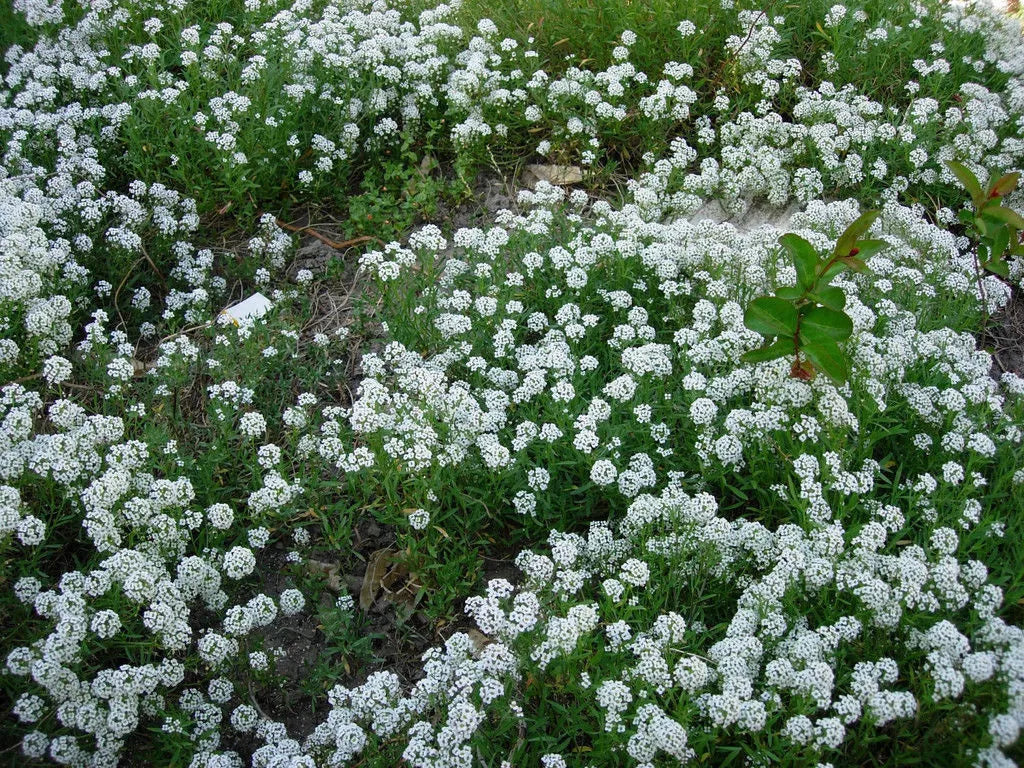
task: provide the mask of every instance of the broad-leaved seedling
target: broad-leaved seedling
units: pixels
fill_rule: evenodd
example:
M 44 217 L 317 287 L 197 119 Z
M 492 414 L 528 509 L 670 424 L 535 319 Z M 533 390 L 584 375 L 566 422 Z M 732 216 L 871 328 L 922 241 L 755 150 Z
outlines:
M 813 378 L 819 370 L 837 382 L 845 381 L 849 375 L 849 359 L 839 344 L 852 336 L 853 320 L 844 312 L 846 297 L 841 288 L 829 284 L 845 269 L 864 271 L 868 257 L 885 247 L 885 240 L 859 239 L 868 231 L 878 215 L 879 211 L 867 211 L 842 232 L 830 257 L 824 259 L 807 240 L 791 232 L 781 236 L 779 242 L 791 257 L 797 272 L 797 285 L 779 287 L 773 296 L 759 296 L 749 304 L 743 317 L 746 327 L 765 336 L 770 342 L 767 346 L 745 353 L 742 359 L 747 362 L 761 362 L 793 355 L 791 376 L 806 380 Z
M 973 228 L 977 234 L 978 243 L 977 262 L 980 268 L 1004 278 L 1009 276 L 1009 257 L 1024 255 L 1024 247 L 1019 240 L 1019 234 L 1024 228 L 1024 218 L 1014 210 L 1002 204 L 1003 198 L 1017 187 L 1021 173 L 1015 172 L 1006 174 L 992 181 L 987 189 L 983 189 L 975 174 L 962 163 L 947 160 L 946 165 L 954 174 L 972 198 L 974 211 L 962 210 L 959 215 L 961 222 Z

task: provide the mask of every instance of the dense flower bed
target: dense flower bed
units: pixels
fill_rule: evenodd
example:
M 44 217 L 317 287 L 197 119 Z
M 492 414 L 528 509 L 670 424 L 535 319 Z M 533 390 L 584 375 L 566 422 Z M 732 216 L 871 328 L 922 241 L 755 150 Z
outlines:
M 1019 289 L 1024 264 L 1011 259 L 1007 279 L 979 271 L 976 245 L 957 220 L 970 201 L 945 162 L 957 160 L 984 178 L 1024 166 L 1024 56 L 1019 23 L 974 6 L 870 2 L 775 9 L 722 0 L 675 21 L 679 48 L 654 72 L 633 65 L 645 42 L 630 30 L 610 30 L 607 64 L 560 60 L 454 4 L 414 11 L 377 2 L 15 2 L 23 37 L 8 49 L 0 101 L 0 420 L 1 687 L 11 712 L 4 730 L 25 762 L 112 766 L 145 748 L 155 764 L 206 766 L 720 765 L 1016 764 L 1024 718 L 1022 376 L 996 367 L 977 334 Z M 268 629 L 307 614 L 353 645 L 361 632 L 353 596 L 325 598 L 305 567 L 321 545 L 355 547 L 353 530 L 369 515 L 395 530 L 396 547 L 438 618 L 488 538 L 528 542 L 515 558 L 520 580 L 492 579 L 457 598 L 477 630 L 454 633 L 426 653 L 412 681 L 381 669 L 320 691 L 316 728 L 296 734 L 259 704 L 281 682 Z M 346 180 L 389 162 L 420 170 L 429 151 L 449 162 L 458 180 L 500 155 L 576 164 L 591 178 L 633 156 L 637 169 L 616 198 L 539 183 L 485 226 L 447 231 L 430 223 L 359 255 L 361 308 L 332 326 L 316 325 L 315 287 L 337 276 L 287 271 L 297 240 L 267 209 L 346 197 Z M 867 208 L 881 210 L 869 234 L 885 243 L 863 271 L 834 278 L 853 326 L 847 380 L 793 377 L 790 359 L 742 363 L 764 340 L 743 321 L 749 302 L 799 278 L 778 236 L 796 232 L 821 253 Z M 217 313 L 256 287 L 273 299 L 271 314 L 239 323 Z M 249 230 L 244 253 L 218 246 L 217 222 L 233 207 Z M 744 229 L 742 213 L 757 202 L 794 210 L 783 224 Z M 292 583 L 273 591 L 261 567 L 283 543 Z M 711 199 L 738 218 L 722 224 L 695 215 Z

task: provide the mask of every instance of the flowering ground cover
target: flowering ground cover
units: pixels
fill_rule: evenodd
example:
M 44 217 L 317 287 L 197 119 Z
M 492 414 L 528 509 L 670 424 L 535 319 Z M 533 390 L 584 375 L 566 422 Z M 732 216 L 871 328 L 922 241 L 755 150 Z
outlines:
M 860 0 L 825 2 L 526 0 L 397 3 L 332 0 L 16 0 L 0 13 L 0 379 L 0 754 L 9 765 L 338 766 L 1012 766 L 1024 758 L 1024 376 L 1019 335 L 1024 151 L 1024 53 L 1020 23 L 981 4 Z M 250 316 L 236 305 L 258 291 L 270 309 Z M 750 210 L 780 212 L 755 225 Z

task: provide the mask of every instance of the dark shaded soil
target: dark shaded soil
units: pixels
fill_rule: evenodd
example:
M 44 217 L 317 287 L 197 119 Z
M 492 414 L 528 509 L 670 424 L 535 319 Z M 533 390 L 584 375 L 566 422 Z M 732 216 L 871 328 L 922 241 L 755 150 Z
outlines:
M 291 738 L 301 740 L 323 721 L 329 709 L 326 692 L 337 684 L 352 688 L 364 682 L 372 673 L 385 670 L 395 673 L 407 688 L 422 676 L 421 658 L 426 649 L 442 643 L 455 632 L 473 629 L 472 622 L 462 614 L 438 628 L 420 611 L 406 611 L 404 605 L 381 593 L 365 612 L 358 604 L 368 562 L 374 552 L 395 545 L 394 531 L 368 517 L 356 525 L 352 548 L 346 552 L 312 549 L 308 562 L 314 562 L 313 570 L 325 572 L 324 566 L 331 566 L 330 576 L 325 575 L 319 595 L 303 589 L 307 602 L 306 608 L 294 617 L 281 617 L 259 634 L 267 651 L 280 648 L 276 664 L 280 687 L 236 688 L 237 700 L 232 705 L 244 703 L 258 707 L 267 717 L 286 724 Z M 341 593 L 353 596 L 354 610 L 364 622 L 363 633 L 372 638 L 372 658 L 346 658 L 347 672 L 324 682 L 324 690 L 311 693 L 308 678 L 332 642 L 317 618 L 317 609 L 331 605 Z M 288 562 L 287 549 L 280 545 L 262 553 L 257 570 L 262 576 L 261 591 L 274 596 L 295 584 L 290 575 L 297 566 Z M 519 572 L 512 563 L 513 552 L 494 552 L 482 557 L 481 579 L 473 593 L 481 592 L 488 579 L 499 578 L 515 581 Z M 237 734 L 229 727 L 224 729 L 224 748 L 235 750 L 246 758 L 261 744 L 252 734 Z
M 981 347 L 990 350 L 993 355 L 992 376 L 997 377 L 1006 372 L 1012 372 L 1024 377 L 1024 296 L 1021 289 L 1015 289 L 1007 306 L 991 318 L 987 328 L 981 338 Z

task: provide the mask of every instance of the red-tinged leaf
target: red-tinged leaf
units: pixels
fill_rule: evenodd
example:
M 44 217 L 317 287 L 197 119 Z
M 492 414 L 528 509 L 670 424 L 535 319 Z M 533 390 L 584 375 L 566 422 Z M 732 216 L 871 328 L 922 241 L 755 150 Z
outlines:
M 806 360 L 795 359 L 791 367 L 790 374 L 792 378 L 808 381 L 812 380 L 816 374 L 816 370 L 813 364 Z
M 989 198 L 1002 197 L 1010 193 L 1017 187 L 1020 175 L 1017 171 L 1005 175 L 992 184 L 989 191 Z
M 879 215 L 879 211 L 872 210 L 863 213 L 840 235 L 833 253 L 834 258 L 848 255 L 858 242 L 870 229 L 872 225 Z
M 969 194 L 976 208 L 980 208 L 983 203 L 985 198 L 985 194 L 978 179 L 969 168 L 959 162 L 950 160 L 946 161 L 946 165 L 949 169 L 957 178 L 965 189 Z
M 362 610 L 367 611 L 373 604 L 382 586 L 382 582 L 395 555 L 394 551 L 389 547 L 374 551 L 369 559 L 360 592 L 359 604 Z
M 873 256 L 888 247 L 888 243 L 884 240 L 878 239 L 866 239 L 857 241 L 856 245 L 857 253 L 850 253 L 865 262 Z
M 867 266 L 865 262 L 856 256 L 848 255 L 849 256 L 840 257 L 839 261 L 854 271 L 859 272 L 866 270 Z

